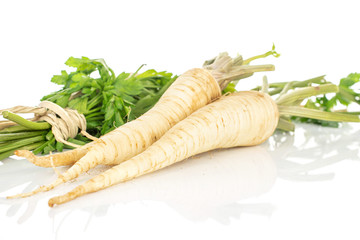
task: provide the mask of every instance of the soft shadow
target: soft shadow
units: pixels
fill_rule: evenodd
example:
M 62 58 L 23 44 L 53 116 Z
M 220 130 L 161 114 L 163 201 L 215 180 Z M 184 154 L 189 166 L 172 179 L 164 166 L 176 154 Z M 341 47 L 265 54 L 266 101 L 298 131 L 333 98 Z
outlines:
M 5 215 L 8 217 L 13 217 L 19 214 L 17 221 L 20 224 L 28 220 L 33 214 L 40 199 L 45 196 L 35 196 L 31 198 L 23 199 L 6 199 L 6 196 L 14 193 L 11 189 L 20 189 L 20 192 L 15 193 L 23 193 L 28 192 L 34 189 L 38 186 L 44 184 L 44 182 L 52 182 L 56 177 L 52 168 L 43 168 L 35 166 L 26 160 L 17 158 L 9 158 L 2 161 L 2 165 L 0 167 L 0 193 L 1 191 L 0 205 L 10 205 Z M 26 205 L 25 209 L 21 207 Z
M 274 209 L 271 203 L 242 203 L 238 201 L 260 195 L 270 190 L 276 179 L 276 166 L 268 152 L 263 146 L 257 146 L 214 151 L 194 157 L 159 171 L 107 189 L 85 196 L 63 205 L 50 210 L 50 214 L 53 216 L 60 212 L 75 208 L 90 209 L 96 206 L 102 207 L 103 211 L 109 209 L 103 205 L 124 204 L 139 201 L 155 201 L 164 202 L 183 216 L 193 221 L 203 221 L 209 219 L 214 219 L 225 224 L 229 223 L 231 218 L 239 218 L 243 213 L 260 215 L 270 217 Z
M 294 181 L 317 181 L 330 180 L 335 177 L 335 173 L 324 170 L 328 166 L 333 165 L 345 160 L 359 160 L 360 154 L 360 142 L 359 138 L 360 130 L 358 125 L 350 124 L 345 124 L 340 128 L 335 128 L 323 127 L 315 125 L 305 124 L 298 124 L 294 134 L 285 133 L 281 132 L 277 132 L 265 143 L 268 148 L 273 159 L 276 159 L 276 163 L 279 177 L 283 179 Z
M 257 146 L 214 151 L 202 154 L 156 172 L 93 194 L 89 194 L 66 204 L 49 210 L 49 215 L 53 218 L 61 212 L 69 212 L 80 209 L 89 213 L 89 221 L 85 224 L 88 225 L 92 216 L 104 216 L 112 204 L 124 204 L 136 201 L 146 201 L 146 200 L 163 202 L 188 219 L 195 221 L 201 221 L 211 218 L 225 224 L 229 223 L 231 218 L 239 218 L 243 213 L 270 217 L 274 209 L 271 203 L 240 203 L 241 200 L 257 196 L 269 190 L 274 184 L 276 177 L 276 167 L 267 150 L 264 146 Z M 9 189 L 27 184 L 22 191 L 24 192 L 32 190 L 38 185 L 53 181 L 55 177 L 52 169 L 44 169 L 33 166 L 24 160 L 18 160 L 8 159 L 0 169 L 0 179 L 12 183 L 8 185 L 1 181 L 0 189 L 3 192 Z M 43 193 L 29 198 L 12 200 L 0 199 L 0 204 L 9 204 L 7 217 L 12 217 L 21 209 L 23 214 L 18 218 L 18 223 L 22 223 L 31 217 L 35 210 L 38 201 L 43 202 L 45 196 L 49 199 L 49 194 L 54 194 L 53 190 L 49 193 Z M 58 195 L 65 187 L 67 191 L 91 176 L 99 173 L 101 166 L 91 172 L 78 181 L 55 189 Z M 20 177 L 15 173 L 16 169 L 23 169 Z M 25 204 L 27 208 L 19 208 Z

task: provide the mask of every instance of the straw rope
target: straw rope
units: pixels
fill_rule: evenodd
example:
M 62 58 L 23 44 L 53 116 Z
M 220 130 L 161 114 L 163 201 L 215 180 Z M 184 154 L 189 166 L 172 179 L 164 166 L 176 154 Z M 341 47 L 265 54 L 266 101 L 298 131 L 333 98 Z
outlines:
M 11 108 L 0 110 L 0 114 L 4 111 L 9 111 L 15 113 L 34 113 L 34 118 L 28 120 L 35 121 L 45 121 L 49 123 L 52 127 L 52 131 L 56 140 L 60 142 L 76 148 L 81 146 L 67 141 L 68 138 L 74 138 L 79 132 L 79 128 L 81 134 L 92 140 L 97 140 L 97 138 L 92 136 L 86 132 L 86 120 L 84 115 L 79 113 L 75 110 L 68 108 L 63 108 L 56 104 L 52 102 L 48 101 L 42 101 L 38 107 L 16 106 Z M 5 121 L 0 121 L 0 129 L 11 126 L 16 124 L 11 121 L 3 120 Z

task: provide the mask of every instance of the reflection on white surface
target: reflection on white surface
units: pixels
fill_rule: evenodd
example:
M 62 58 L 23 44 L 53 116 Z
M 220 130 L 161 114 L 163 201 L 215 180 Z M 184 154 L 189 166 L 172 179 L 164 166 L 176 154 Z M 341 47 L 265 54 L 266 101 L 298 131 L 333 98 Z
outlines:
M 228 149 L 214 151 L 197 156 L 159 171 L 96 193 L 86 195 L 66 204 L 51 209 L 47 207 L 46 202 L 52 196 L 66 192 L 103 169 L 98 168 L 83 176 L 75 182 L 68 183 L 49 192 L 25 199 L 7 200 L 5 196 L 23 191 L 25 192 L 33 189 L 38 185 L 49 183 L 56 178 L 54 171 L 33 166 L 25 160 L 6 159 L 0 167 L 0 190 L 1 194 L 0 209 L 6 209 L 6 218 L 15 218 L 18 224 L 37 219 L 38 211 L 46 209 L 49 218 L 54 222 L 54 234 L 61 230 L 63 224 L 73 217 L 73 212 L 84 212 L 87 217 L 79 223 L 86 230 L 94 217 L 106 217 L 112 207 L 125 207 L 134 204 L 160 203 L 173 210 L 179 215 L 188 220 L 198 222 L 202 222 L 212 219 L 224 224 L 229 224 L 232 219 L 238 219 L 242 214 L 271 217 L 277 207 L 276 203 L 267 200 L 258 201 L 257 197 L 270 191 L 274 186 L 277 178 L 295 181 L 308 181 L 331 180 L 336 174 L 332 171 L 328 172 L 327 167 L 344 160 L 359 160 L 360 141 L 355 136 L 359 136 L 360 130 L 350 125 L 345 125 L 340 129 L 336 129 L 307 125 L 298 125 L 295 135 L 277 132 L 266 142 L 259 146 Z
M 49 181 L 54 179 L 54 171 L 51 169 L 42 168 L 38 168 L 33 166 L 23 159 L 19 160 L 11 159 L 7 159 L 2 161 L 2 165 L 0 167 L 1 176 L 0 177 L 0 192 L 7 193 L 9 189 L 13 189 L 16 191 L 27 192 L 32 190 L 45 181 Z M 12 201 L 5 199 L 6 193 L 0 200 L 0 204 L 10 205 L 6 213 L 7 217 L 13 217 L 19 212 L 23 205 L 27 205 L 25 210 L 20 216 L 17 221 L 19 224 L 24 222 L 29 219 L 34 212 L 37 206 L 38 198 L 18 199 Z
M 306 124 L 298 124 L 295 134 L 285 134 L 277 131 L 266 143 L 268 149 L 271 150 L 271 154 L 276 160 L 276 164 L 278 169 L 279 177 L 290 180 L 297 181 L 313 181 L 330 180 L 336 175 L 332 172 L 320 173 L 312 173 L 320 169 L 344 160 L 359 160 L 360 146 L 360 141 L 357 136 L 360 136 L 360 129 L 358 125 L 346 124 L 340 128 L 330 128 Z
M 214 218 L 220 221 L 226 222 L 231 217 L 237 217 L 242 211 L 246 211 L 246 205 L 239 204 L 238 201 L 249 197 L 258 195 L 269 190 L 273 184 L 276 178 L 276 167 L 267 151 L 262 146 L 237 149 L 229 149 L 225 151 L 219 151 L 206 153 L 157 172 L 113 187 L 97 193 L 89 195 L 54 209 L 54 213 L 63 209 L 76 208 L 87 206 L 102 206 L 112 204 L 133 202 L 146 200 L 163 202 L 170 206 L 182 215 L 191 220 L 204 220 L 208 218 Z M 265 208 L 268 213 L 268 207 L 260 203 L 258 212 L 261 213 L 261 208 Z M 251 205 L 248 210 L 253 212 L 256 205 Z M 226 210 L 231 208 L 231 212 Z
M 149 175 L 118 185 L 97 193 L 87 195 L 67 204 L 50 209 L 50 217 L 59 212 L 71 209 L 80 209 L 95 212 L 100 215 L 104 215 L 111 204 L 125 204 L 130 202 L 147 200 L 163 202 L 170 206 L 186 218 L 196 221 L 212 218 L 225 223 L 232 217 L 238 217 L 243 212 L 270 215 L 273 207 L 269 204 L 239 204 L 240 200 L 261 194 L 269 190 L 275 182 L 276 176 L 276 167 L 265 147 L 261 146 L 256 147 L 236 148 L 205 153 Z M 43 197 L 48 193 L 26 199 L 8 200 L 3 201 L 13 205 L 8 208 L 10 213 L 12 207 L 27 203 L 28 207 L 24 218 L 29 218 L 34 211 L 36 204 L 36 198 Z M 21 184 L 25 181 L 35 178 L 34 182 L 28 185 L 24 191 L 28 191 L 41 182 L 41 169 L 37 168 L 33 174 L 24 174 L 22 178 L 13 183 L 11 187 L 17 184 Z M 6 162 L 3 167 L 5 171 L 10 167 Z M 11 179 L 10 174 L 3 174 L 4 178 Z M 6 189 L 5 184 L 1 184 L 0 189 Z M 27 165 L 22 159 L 19 164 Z M 51 176 L 47 176 L 45 180 L 50 181 Z M 9 165 L 16 165 L 14 161 Z M 48 169 L 50 175 L 52 170 Z

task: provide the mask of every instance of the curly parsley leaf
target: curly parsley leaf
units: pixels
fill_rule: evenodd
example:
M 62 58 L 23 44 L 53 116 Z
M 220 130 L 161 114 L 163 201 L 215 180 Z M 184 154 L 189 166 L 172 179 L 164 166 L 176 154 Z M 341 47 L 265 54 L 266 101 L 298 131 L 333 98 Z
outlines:
M 160 72 L 152 69 L 139 73 L 143 65 L 138 68 L 133 74 L 129 73 L 123 72 L 116 76 L 114 72 L 106 63 L 103 59 L 92 59 L 85 57 L 77 58 L 71 57 L 64 63 L 68 66 L 77 69 L 69 73 L 63 70 L 60 75 L 54 75 L 51 81 L 58 85 L 62 85 L 63 89 L 43 97 L 42 100 L 46 100 L 54 102 L 63 107 L 69 107 L 78 111 L 84 114 L 87 120 L 87 126 L 92 135 L 97 136 L 102 135 L 127 122 L 140 116 L 152 107 L 158 100 L 163 93 L 176 78 L 173 74 L 164 71 Z

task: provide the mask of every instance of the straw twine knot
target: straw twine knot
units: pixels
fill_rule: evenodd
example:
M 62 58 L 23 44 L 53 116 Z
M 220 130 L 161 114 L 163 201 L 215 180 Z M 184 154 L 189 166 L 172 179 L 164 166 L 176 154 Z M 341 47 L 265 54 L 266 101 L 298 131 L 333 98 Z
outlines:
M 74 138 L 79 132 L 79 128 L 81 134 L 92 140 L 97 140 L 97 138 L 92 136 L 86 132 L 86 120 L 84 115 L 79 113 L 75 110 L 68 108 L 64 108 L 52 102 L 48 101 L 42 101 L 38 107 L 17 106 L 5 110 L 15 113 L 34 113 L 34 117 L 31 121 L 45 121 L 49 123 L 52 127 L 52 132 L 54 136 L 57 141 L 76 148 L 81 146 L 76 144 L 68 142 L 67 139 L 70 138 Z

